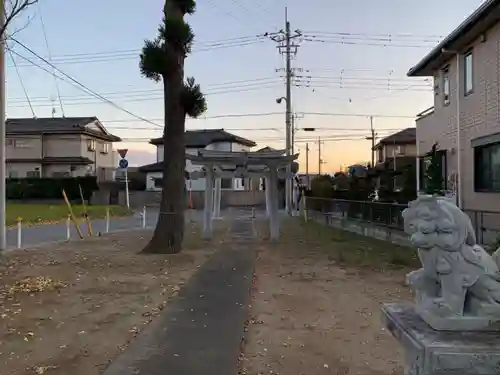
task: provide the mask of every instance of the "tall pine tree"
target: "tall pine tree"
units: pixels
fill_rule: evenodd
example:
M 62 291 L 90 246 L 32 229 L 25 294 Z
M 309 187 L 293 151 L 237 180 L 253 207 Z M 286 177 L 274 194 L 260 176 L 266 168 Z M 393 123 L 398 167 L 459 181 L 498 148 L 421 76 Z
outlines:
M 154 81 L 163 83 L 165 120 L 163 136 L 163 179 L 159 218 L 152 239 L 142 251 L 154 253 L 177 253 L 181 251 L 184 233 L 185 187 L 185 143 L 184 139 L 186 115 L 193 117 L 198 117 L 206 111 L 206 101 L 200 89 L 193 78 L 184 79 L 184 64 L 186 56 L 191 51 L 194 35 L 190 27 L 184 20 L 185 14 L 194 14 L 196 4 L 195 0 L 165 0 L 162 19 L 156 38 L 152 40 L 146 40 L 140 56 L 140 71 L 143 76 Z

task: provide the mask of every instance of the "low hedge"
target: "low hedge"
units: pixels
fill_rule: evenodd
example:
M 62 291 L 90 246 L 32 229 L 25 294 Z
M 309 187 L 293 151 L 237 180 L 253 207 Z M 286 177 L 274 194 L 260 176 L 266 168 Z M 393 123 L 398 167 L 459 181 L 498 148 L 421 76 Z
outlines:
M 96 176 L 85 176 L 83 177 L 53 178 L 10 178 L 6 180 L 6 198 L 11 200 L 34 199 L 61 199 L 63 188 L 70 200 L 75 200 L 80 199 L 80 186 L 83 193 L 84 199 L 89 200 L 93 192 L 99 189 L 98 186 Z

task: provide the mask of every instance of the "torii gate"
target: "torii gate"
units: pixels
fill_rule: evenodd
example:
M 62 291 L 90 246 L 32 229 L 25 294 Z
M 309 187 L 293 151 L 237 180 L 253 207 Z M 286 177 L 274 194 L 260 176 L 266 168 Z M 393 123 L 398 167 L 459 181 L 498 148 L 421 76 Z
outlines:
M 278 176 L 278 169 L 282 169 L 298 158 L 299 154 L 286 156 L 286 150 L 281 150 L 258 152 L 243 152 L 201 150 L 195 155 L 187 154 L 186 158 L 194 165 L 201 165 L 205 167 L 204 178 L 205 176 L 204 226 L 203 237 L 207 239 L 211 238 L 213 217 L 219 217 L 221 200 L 221 178 L 265 177 L 266 181 L 266 209 L 270 224 L 270 235 L 272 240 L 279 240 L 278 193 Z

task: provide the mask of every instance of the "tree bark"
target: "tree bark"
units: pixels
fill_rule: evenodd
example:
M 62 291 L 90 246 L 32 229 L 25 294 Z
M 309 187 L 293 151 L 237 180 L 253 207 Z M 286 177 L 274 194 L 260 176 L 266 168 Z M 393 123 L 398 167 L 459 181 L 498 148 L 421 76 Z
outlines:
M 184 217 L 185 203 L 185 142 L 184 138 L 185 126 L 185 113 L 181 98 L 181 94 L 184 87 L 184 55 L 170 49 L 168 58 L 174 58 L 177 62 L 169 74 L 163 77 L 164 91 L 165 126 L 163 138 L 164 144 L 163 177 L 162 192 L 159 216 L 152 239 L 142 252 L 172 254 L 179 253 L 182 249 L 185 222 Z M 171 1 L 166 0 L 165 7 L 170 14 L 177 13 L 180 17 L 184 16 L 176 9 L 172 9 Z

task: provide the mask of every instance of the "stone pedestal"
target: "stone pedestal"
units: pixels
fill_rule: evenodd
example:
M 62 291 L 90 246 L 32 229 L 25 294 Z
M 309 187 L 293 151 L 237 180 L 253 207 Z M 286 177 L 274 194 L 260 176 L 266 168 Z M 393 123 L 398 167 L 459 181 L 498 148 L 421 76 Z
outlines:
M 418 316 L 411 304 L 385 304 L 382 309 L 382 318 L 385 325 L 396 340 L 403 346 L 405 353 L 405 359 L 407 367 L 405 375 L 500 375 L 500 332 L 463 332 L 437 331 L 433 329 Z

